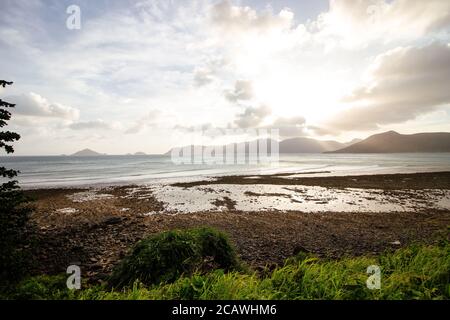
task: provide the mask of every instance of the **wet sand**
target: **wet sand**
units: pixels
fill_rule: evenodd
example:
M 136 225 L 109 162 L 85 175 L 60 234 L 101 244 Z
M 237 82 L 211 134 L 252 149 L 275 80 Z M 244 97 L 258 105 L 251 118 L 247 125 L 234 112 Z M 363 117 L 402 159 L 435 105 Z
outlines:
M 347 188 L 378 189 L 388 190 L 407 189 L 421 190 L 419 189 L 450 189 L 450 172 L 446 171 L 442 172 L 419 173 L 405 174 L 390 174 L 368 175 L 356 175 L 323 177 L 307 177 L 300 173 L 288 173 L 268 175 L 261 175 L 257 176 L 253 175 L 224 176 L 211 180 L 198 181 L 172 184 L 174 186 L 189 188 L 194 186 L 218 184 L 252 184 L 289 185 L 322 186 L 320 187 Z
M 432 243 L 443 237 L 447 237 L 450 224 L 450 211 L 448 207 L 450 184 L 450 172 L 438 173 L 319 178 L 289 178 L 289 174 L 248 179 L 244 176 L 222 177 L 209 181 L 187 184 L 140 186 L 129 186 L 81 189 L 50 189 L 30 190 L 26 193 L 34 199 L 35 211 L 31 220 L 36 224 L 38 249 L 35 253 L 35 272 L 53 273 L 64 272 L 68 265 L 74 263 L 80 264 L 86 277 L 93 281 L 104 278 L 135 242 L 151 234 L 176 228 L 187 228 L 197 226 L 208 226 L 215 227 L 228 233 L 242 259 L 256 269 L 278 264 L 299 250 L 310 251 L 321 256 L 334 257 L 345 255 L 375 254 L 416 242 Z M 331 200 L 323 201 L 331 195 L 338 199 L 345 195 L 362 200 L 348 205 L 342 210 Z M 380 201 L 385 206 L 373 211 L 371 205 Z M 195 198 L 196 206 L 188 204 L 190 196 Z M 305 208 L 305 202 L 312 211 L 298 210 L 294 208 Z M 203 210 L 205 202 L 209 210 Z M 315 192 L 313 196 L 307 197 L 310 192 Z M 292 206 L 287 211 L 284 205 Z

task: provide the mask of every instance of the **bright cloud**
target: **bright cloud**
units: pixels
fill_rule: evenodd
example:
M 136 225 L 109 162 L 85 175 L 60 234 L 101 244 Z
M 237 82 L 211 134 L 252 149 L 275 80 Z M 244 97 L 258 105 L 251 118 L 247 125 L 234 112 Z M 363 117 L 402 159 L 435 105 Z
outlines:
M 51 103 L 45 98 L 38 94 L 31 92 L 31 93 L 14 96 L 10 96 L 6 97 L 6 101 L 16 104 L 15 110 L 14 108 L 12 113 L 24 116 L 39 117 L 44 117 L 57 118 L 67 120 L 74 120 L 78 119 L 79 115 L 79 110 L 75 108 L 58 103 Z
M 265 118 L 270 115 L 272 111 L 269 107 L 263 105 L 259 107 L 247 107 L 243 113 L 239 114 L 235 122 L 238 128 L 255 128 L 261 125 Z
M 264 33 L 271 32 L 274 30 L 281 30 L 290 28 L 293 22 L 294 14 L 288 9 L 283 9 L 280 13 L 275 15 L 268 10 L 264 12 L 260 13 L 247 6 L 235 6 L 228 0 L 217 2 L 212 8 L 210 17 L 214 25 L 216 25 L 220 28 L 221 32 L 225 32 L 234 36 L 238 37 L 243 33 Z
M 380 125 L 398 123 L 413 119 L 422 114 L 428 113 L 443 105 L 450 104 L 450 92 L 447 87 L 450 82 L 450 46 L 442 44 L 434 43 L 428 46 L 416 48 L 410 47 L 394 49 L 377 57 L 370 69 L 370 79 L 367 84 L 354 90 L 351 95 L 344 98 L 344 102 L 351 106 L 336 114 L 338 115 L 327 124 L 332 128 L 342 130 L 375 129 Z
M 310 26 L 316 29 L 318 37 L 333 44 L 351 47 L 369 45 L 374 41 L 389 42 L 394 42 L 398 40 L 405 40 L 416 39 L 429 33 L 442 31 L 450 26 L 450 2 L 441 0 L 396 0 L 392 1 L 374 0 L 347 1 L 342 0 L 330 0 L 330 11 L 321 14 Z
M 96 119 L 98 120 L 86 121 L 82 121 L 71 123 L 69 126 L 70 129 L 75 130 L 107 130 L 120 129 L 121 127 L 120 123 L 110 123 L 101 119 Z
M 225 97 L 231 102 L 237 102 L 240 100 L 250 100 L 253 96 L 253 92 L 252 81 L 238 80 L 235 82 L 234 89 L 232 90 L 226 90 L 225 93 Z

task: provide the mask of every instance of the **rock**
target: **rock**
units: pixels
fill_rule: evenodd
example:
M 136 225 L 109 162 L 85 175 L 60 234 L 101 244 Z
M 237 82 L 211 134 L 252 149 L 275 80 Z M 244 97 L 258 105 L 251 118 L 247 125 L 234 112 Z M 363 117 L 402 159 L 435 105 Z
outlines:
M 402 244 L 401 243 L 399 240 L 397 240 L 393 242 L 390 242 L 390 244 L 398 246 Z
M 122 222 L 122 218 L 118 217 L 112 217 L 105 219 L 103 222 L 103 224 L 110 225 L 117 224 L 121 222 Z

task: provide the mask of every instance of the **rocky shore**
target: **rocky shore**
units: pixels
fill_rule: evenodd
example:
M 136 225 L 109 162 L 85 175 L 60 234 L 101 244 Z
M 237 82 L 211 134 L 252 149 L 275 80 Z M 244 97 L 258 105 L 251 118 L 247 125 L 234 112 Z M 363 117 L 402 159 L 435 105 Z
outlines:
M 35 241 L 36 247 L 33 257 L 35 273 L 55 273 L 64 272 L 69 264 L 79 264 L 85 277 L 93 282 L 102 281 L 116 264 L 137 241 L 151 234 L 177 228 L 181 229 L 199 226 L 211 226 L 228 233 L 242 259 L 258 271 L 276 265 L 299 250 L 309 251 L 321 256 L 336 257 L 347 255 L 377 254 L 386 250 L 392 250 L 415 242 L 430 243 L 448 235 L 450 223 L 450 211 L 445 207 L 433 206 L 432 201 L 417 199 L 413 201 L 426 201 L 423 206 L 410 207 L 408 198 L 402 200 L 406 209 L 401 211 L 332 211 L 304 212 L 297 210 L 277 210 L 276 205 L 266 210 L 240 210 L 233 193 L 225 193 L 229 196 L 218 195 L 210 210 L 179 213 L 169 209 L 163 195 L 174 188 L 181 190 L 200 188 L 206 194 L 214 193 L 216 189 L 208 189 L 207 185 L 220 184 L 225 191 L 225 185 L 230 184 L 242 186 L 260 184 L 311 186 L 384 190 L 416 190 L 440 195 L 442 203 L 447 203 L 450 186 L 450 172 L 440 173 L 412 174 L 349 177 L 309 178 L 282 176 L 260 176 L 256 179 L 249 179 L 245 176 L 220 178 L 190 185 L 173 185 L 168 189 L 163 189 L 159 186 L 129 186 L 81 189 L 44 189 L 27 191 L 27 195 L 34 199 L 32 203 L 35 209 L 32 218 L 36 231 Z M 295 203 L 299 198 L 287 198 L 282 194 L 257 194 L 253 191 L 247 191 L 246 197 L 262 198 L 274 202 L 281 197 Z M 323 205 L 316 199 L 311 199 L 316 206 Z

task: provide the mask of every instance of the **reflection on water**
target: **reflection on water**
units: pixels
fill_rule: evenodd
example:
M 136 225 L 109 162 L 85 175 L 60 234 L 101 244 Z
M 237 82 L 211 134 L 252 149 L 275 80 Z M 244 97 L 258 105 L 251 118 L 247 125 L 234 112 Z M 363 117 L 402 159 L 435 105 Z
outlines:
M 437 171 L 450 171 L 450 153 L 416 153 L 414 154 L 311 154 L 281 155 L 279 165 L 224 165 L 220 166 L 204 165 L 174 165 L 169 156 L 154 155 L 142 156 L 61 157 L 16 157 L 12 156 L 0 157 L 0 165 L 20 170 L 19 180 L 24 187 L 74 186 L 104 184 L 155 183 L 164 182 L 187 181 L 212 176 L 236 174 L 247 174 L 251 175 L 290 172 L 298 172 L 303 173 L 312 172 L 316 173 L 305 176 L 389 173 L 399 173 Z

